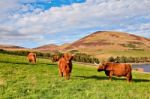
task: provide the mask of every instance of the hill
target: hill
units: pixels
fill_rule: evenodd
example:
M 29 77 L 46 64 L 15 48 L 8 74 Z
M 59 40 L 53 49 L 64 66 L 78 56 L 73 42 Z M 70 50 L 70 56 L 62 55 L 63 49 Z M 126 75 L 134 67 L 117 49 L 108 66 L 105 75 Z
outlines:
M 27 49 L 22 47 L 10 45 L 0 45 L 0 49 L 13 50 L 30 50 L 46 52 L 58 52 L 58 51 L 62 52 L 66 52 L 70 51 L 75 52 L 80 52 L 92 55 L 98 57 L 96 58 L 105 59 L 111 56 L 125 56 L 130 57 L 128 56 L 137 57 L 150 57 L 150 38 L 147 38 L 131 34 L 122 32 L 108 31 L 98 31 L 94 33 L 93 33 L 78 40 L 72 43 L 69 43 L 61 45 L 50 44 L 41 46 L 36 48 L 31 49 Z
M 79 40 L 73 43 L 69 46 L 64 49 L 69 50 L 75 49 L 83 51 L 90 50 L 90 51 L 105 50 L 122 50 L 139 49 L 150 49 L 150 39 L 146 38 L 131 34 L 120 32 L 113 32 L 103 31 L 99 31 L 82 38 Z
M 51 52 L 63 51 L 64 49 L 70 45 L 70 43 L 66 43 L 64 44 L 63 44 L 59 46 L 60 45 L 50 44 L 44 45 L 39 47 L 33 48 L 33 50 L 38 51 Z
M 44 51 L 49 50 L 59 50 L 61 51 L 78 50 L 82 52 L 86 52 L 91 53 L 103 50 L 108 51 L 116 51 L 133 50 L 150 50 L 150 39 L 135 35 L 121 32 L 102 31 L 99 31 L 94 33 L 93 33 L 72 43 L 73 44 L 64 44 L 60 46 L 52 44 L 41 46 L 33 49 L 35 49 Z
M 42 51 L 58 51 L 65 52 L 74 50 L 76 52 L 80 52 L 85 53 L 96 56 L 97 57 L 102 59 L 103 58 L 107 58 L 111 56 L 126 56 L 139 57 L 150 56 L 148 53 L 150 53 L 150 38 L 147 38 L 131 34 L 122 32 L 108 31 L 98 31 L 94 33 L 93 33 L 78 40 L 70 44 L 71 43 L 60 45 L 60 46 L 52 44 L 42 46 L 35 48 L 34 49 Z
M 33 48 L 33 50 L 44 51 L 55 51 L 60 50 L 59 46 L 58 46 L 54 44 L 47 44 L 49 45 L 45 45 L 35 48 Z
M 71 44 L 65 48 L 63 49 L 66 50 L 77 50 L 81 52 L 87 53 L 98 57 L 103 57 L 116 56 L 113 54 L 119 55 L 124 55 L 124 52 L 127 54 L 126 52 L 130 52 L 128 53 L 132 56 L 135 56 L 131 54 L 133 51 L 137 51 L 137 53 L 140 53 L 140 51 L 145 52 L 146 52 L 144 55 L 148 53 L 145 51 L 150 51 L 150 39 L 148 38 L 143 37 L 135 35 L 122 32 L 103 31 L 98 31 L 98 32 L 93 33 Z M 117 54 L 117 52 L 120 54 Z
M 0 49 L 9 50 L 25 50 L 26 48 L 18 46 L 12 45 L 0 45 Z

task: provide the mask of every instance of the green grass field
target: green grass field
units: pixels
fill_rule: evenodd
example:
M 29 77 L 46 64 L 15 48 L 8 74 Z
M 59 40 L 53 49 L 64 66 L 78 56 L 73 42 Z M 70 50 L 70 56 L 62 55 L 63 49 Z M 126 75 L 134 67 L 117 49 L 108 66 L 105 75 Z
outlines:
M 39 59 L 37 60 L 37 64 L 32 64 L 28 63 L 28 62 L 24 56 L 19 56 L 4 54 L 0 54 L 0 99 L 150 99 L 150 74 L 148 74 L 133 72 L 133 82 L 131 83 L 127 83 L 127 81 L 123 78 L 115 78 L 114 76 L 112 81 L 109 81 L 107 77 L 104 74 L 104 72 L 97 72 L 96 68 L 82 65 L 80 64 L 73 64 L 73 71 L 70 80 L 65 80 L 64 78 L 60 78 L 58 74 L 58 68 L 56 63 L 51 63 L 50 60 L 46 59 Z

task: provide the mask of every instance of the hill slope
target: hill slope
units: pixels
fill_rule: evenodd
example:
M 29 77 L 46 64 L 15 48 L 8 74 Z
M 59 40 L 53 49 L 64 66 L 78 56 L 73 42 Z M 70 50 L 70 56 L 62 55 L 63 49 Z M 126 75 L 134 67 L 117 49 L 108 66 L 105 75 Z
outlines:
M 57 50 L 65 52 L 67 51 L 76 50 L 80 52 L 81 52 L 93 55 L 99 58 L 107 58 L 111 56 L 130 56 L 141 57 L 150 56 L 148 53 L 150 53 L 150 39 L 148 38 L 143 37 L 135 35 L 122 32 L 108 31 L 98 31 L 82 38 L 81 39 L 76 41 L 71 44 L 65 44 L 60 46 L 49 44 L 51 45 L 47 45 L 36 48 L 35 49 L 43 51 L 52 51 Z
M 49 45 L 45 45 L 35 48 L 34 49 L 34 50 L 43 51 L 52 51 L 59 50 L 59 46 L 52 44 L 47 44 Z
M 22 50 L 26 49 L 26 48 L 18 46 L 12 45 L 0 45 L 0 49 L 11 50 Z
M 102 59 L 104 58 L 104 59 L 109 57 L 112 56 L 125 56 L 130 57 L 128 56 L 139 57 L 139 56 L 142 57 L 148 56 L 149 58 L 150 46 L 150 39 L 135 35 L 121 32 L 102 31 L 101 31 L 98 31 L 83 38 L 71 44 L 65 48 L 64 47 L 64 51 L 75 50 L 77 50 L 84 53 L 90 54 Z
M 150 39 L 138 36 L 131 34 L 120 32 L 114 32 L 102 31 L 98 31 L 100 32 L 96 32 L 81 39 L 75 42 L 69 46 L 65 48 L 67 50 L 74 49 L 86 51 L 86 50 L 88 51 L 92 50 L 90 51 L 105 50 L 120 50 L 118 51 L 122 50 L 137 49 L 148 49 L 146 50 L 150 49 Z
M 50 44 L 41 46 L 39 47 L 33 48 L 33 50 L 41 51 L 48 52 L 54 52 L 61 51 L 70 45 L 70 43 L 66 43 L 64 44 L 59 46 L 54 44 Z

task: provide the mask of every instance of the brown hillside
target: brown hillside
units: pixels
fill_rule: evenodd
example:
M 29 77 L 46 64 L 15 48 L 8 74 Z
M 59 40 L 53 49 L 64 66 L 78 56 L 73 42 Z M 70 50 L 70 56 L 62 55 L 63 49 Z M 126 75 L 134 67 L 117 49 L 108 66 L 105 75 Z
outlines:
M 50 44 L 42 46 L 35 48 L 34 49 L 34 50 L 43 51 L 54 51 L 59 50 L 59 46 L 53 44 Z
M 83 38 L 71 44 L 64 44 L 60 46 L 55 45 L 51 44 L 49 45 L 45 45 L 34 49 L 41 51 L 59 51 L 64 52 L 73 50 L 77 50 L 80 52 L 81 52 L 96 56 L 97 57 L 102 59 L 103 58 L 107 58 L 111 56 L 131 56 L 135 57 L 140 56 L 150 56 L 148 53 L 150 52 L 150 39 L 148 38 L 143 37 L 135 35 L 122 32 L 103 31 L 102 31 L 98 31 Z
M 9 50 L 25 50 L 26 48 L 18 46 L 12 45 L 0 45 L 0 49 Z
M 70 43 L 66 43 L 64 44 L 59 46 L 54 44 L 50 44 L 41 46 L 36 48 L 33 48 L 33 50 L 44 51 L 48 52 L 49 51 L 53 51 L 51 52 L 55 51 L 53 52 L 57 51 L 61 51 L 70 45 Z
M 61 45 L 58 47 L 62 50 L 68 47 L 69 45 L 70 47 L 70 43 L 66 43 Z
M 96 32 L 85 37 L 73 43 L 64 49 L 67 50 L 78 50 L 82 52 L 93 52 L 101 50 L 115 50 L 115 51 L 119 50 L 119 51 L 123 50 L 140 49 L 149 50 L 150 48 L 150 40 L 149 38 L 145 38 L 140 36 L 138 36 L 131 34 L 121 32 L 99 31 L 97 32 Z

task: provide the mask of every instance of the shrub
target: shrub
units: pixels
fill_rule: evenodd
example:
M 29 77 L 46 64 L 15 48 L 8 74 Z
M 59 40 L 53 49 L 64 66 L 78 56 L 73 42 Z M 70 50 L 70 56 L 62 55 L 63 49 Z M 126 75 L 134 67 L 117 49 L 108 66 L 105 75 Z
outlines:
M 125 63 L 139 63 L 150 62 L 150 57 L 127 57 L 123 56 L 119 57 L 120 56 L 115 57 L 115 58 L 111 56 L 111 57 L 108 58 L 108 62 L 112 62 Z
M 95 63 L 93 62 L 99 63 L 99 59 L 96 58 L 90 55 L 88 55 L 84 53 L 76 53 L 74 59 L 73 60 L 75 61 L 82 62 L 91 63 Z

